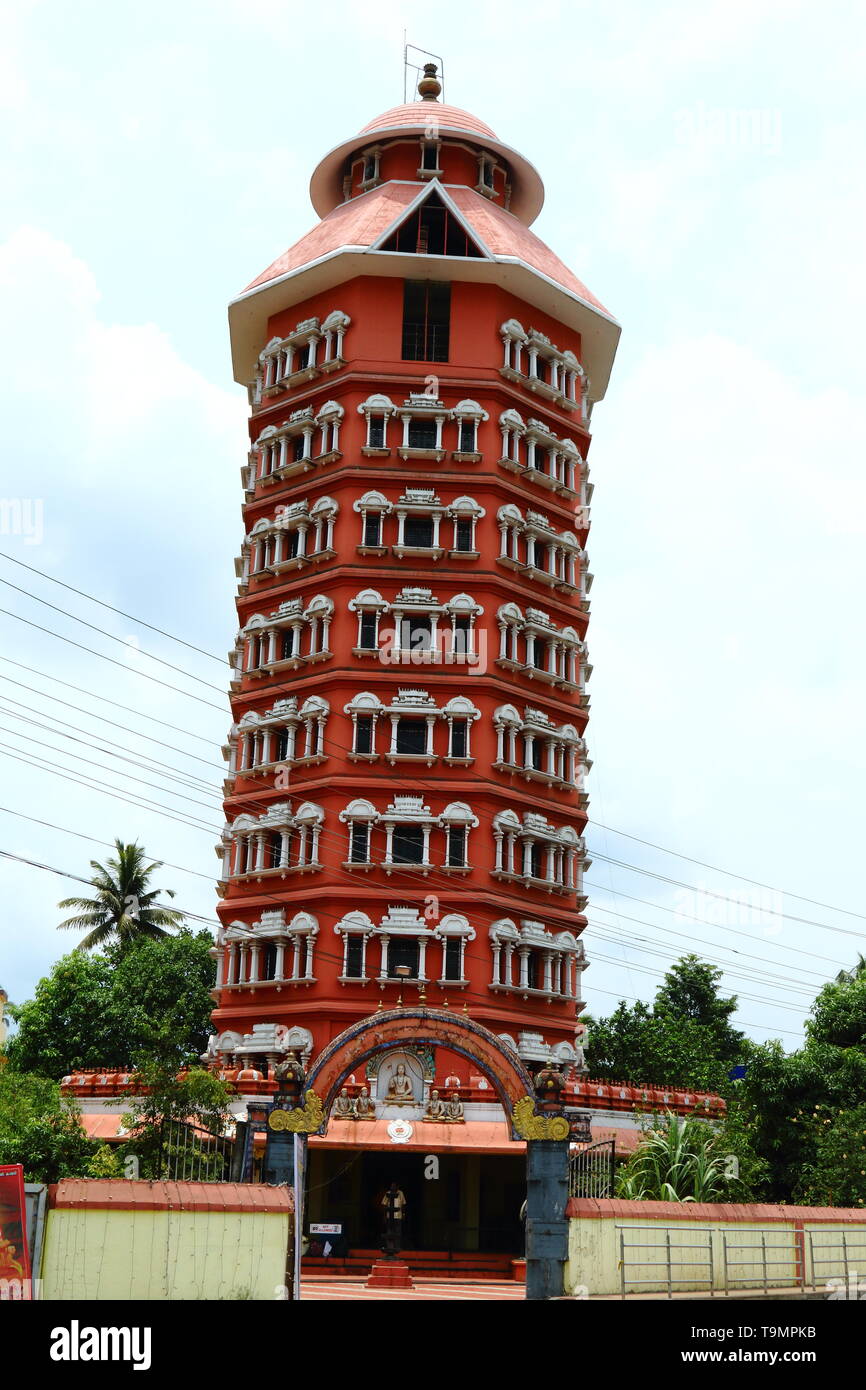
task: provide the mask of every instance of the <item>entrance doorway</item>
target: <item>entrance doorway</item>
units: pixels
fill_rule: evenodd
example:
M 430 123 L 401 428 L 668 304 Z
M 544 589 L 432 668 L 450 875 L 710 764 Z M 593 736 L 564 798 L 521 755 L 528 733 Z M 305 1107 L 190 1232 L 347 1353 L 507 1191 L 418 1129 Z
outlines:
M 402 1237 L 403 1250 L 423 1249 L 422 1238 L 424 1195 L 423 1155 L 416 1153 L 394 1153 L 390 1152 L 369 1152 L 364 1155 L 361 1164 L 360 1207 L 357 1212 L 361 1247 L 377 1250 L 381 1245 L 384 1225 L 384 1208 L 380 1205 L 392 1181 L 405 1195 Z

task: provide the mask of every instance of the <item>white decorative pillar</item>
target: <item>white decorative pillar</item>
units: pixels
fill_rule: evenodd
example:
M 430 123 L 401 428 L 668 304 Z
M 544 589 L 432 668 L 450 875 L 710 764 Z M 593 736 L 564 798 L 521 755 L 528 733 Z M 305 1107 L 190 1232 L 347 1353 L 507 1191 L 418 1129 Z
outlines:
M 519 969 L 519 987 L 524 988 L 528 987 L 528 949 L 524 946 L 518 947 Z
M 543 988 L 548 993 L 552 992 L 552 965 L 551 952 L 545 951 L 543 954 L 543 963 L 544 967 L 543 980 Z
M 500 943 L 494 940 L 492 944 L 493 961 L 492 962 L 492 975 L 491 984 L 495 986 L 501 984 L 500 975 L 500 967 L 501 947 Z

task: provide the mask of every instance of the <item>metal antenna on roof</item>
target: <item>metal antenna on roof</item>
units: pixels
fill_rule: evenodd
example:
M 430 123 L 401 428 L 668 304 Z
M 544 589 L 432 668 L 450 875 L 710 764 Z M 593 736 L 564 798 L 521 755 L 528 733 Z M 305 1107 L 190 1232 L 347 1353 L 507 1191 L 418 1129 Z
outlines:
M 445 81 L 444 60 L 441 56 L 406 42 L 406 31 L 404 30 L 403 64 L 404 68 L 404 80 L 403 101 L 406 105 L 409 101 L 409 74 L 413 73 L 412 86 L 416 88 L 416 80 L 420 79 L 417 89 L 422 100 L 436 100 L 441 94 L 444 100 Z M 427 60 L 436 59 L 435 65 L 428 62 L 419 62 L 418 58 Z M 436 83 L 438 90 L 433 92 L 430 83 Z M 421 84 L 426 84 L 426 89 Z M 413 96 L 412 100 L 418 99 Z

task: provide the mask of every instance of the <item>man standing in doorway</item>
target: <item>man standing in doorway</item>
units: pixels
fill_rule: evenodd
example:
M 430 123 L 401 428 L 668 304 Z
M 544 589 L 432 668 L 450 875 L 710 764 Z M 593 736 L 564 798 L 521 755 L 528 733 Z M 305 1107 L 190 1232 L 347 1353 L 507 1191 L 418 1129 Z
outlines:
M 397 1186 L 393 1180 L 381 1200 L 384 1216 L 384 1232 L 383 1249 L 388 1256 L 396 1255 L 402 1248 L 403 1223 L 406 1205 L 405 1195 Z

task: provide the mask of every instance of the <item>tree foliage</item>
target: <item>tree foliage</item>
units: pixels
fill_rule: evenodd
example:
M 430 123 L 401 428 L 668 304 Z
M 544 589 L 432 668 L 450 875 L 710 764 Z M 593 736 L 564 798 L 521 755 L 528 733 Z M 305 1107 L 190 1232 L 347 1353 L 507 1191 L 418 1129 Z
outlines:
M 185 928 L 175 936 L 110 944 L 104 952 L 89 956 L 76 951 L 57 962 L 48 976 L 39 981 L 34 998 L 16 1009 L 17 1031 L 6 1044 L 10 1064 L 22 1072 L 32 1072 L 56 1080 L 74 1069 L 126 1069 L 141 1050 L 169 1049 L 176 1068 L 201 1056 L 210 1033 L 214 963 L 209 953 L 214 941 L 205 929 L 195 934 Z
M 63 1099 L 58 1084 L 42 1077 L 20 1075 L 8 1065 L 0 1067 L 0 1164 L 23 1163 L 26 1181 L 52 1183 L 64 1177 L 84 1174 L 92 1149 L 79 1122 L 77 1106 Z
M 182 1151 L 184 1157 L 200 1154 L 205 1163 L 215 1162 L 222 1169 L 222 1157 L 213 1155 L 205 1141 L 209 1137 L 224 1137 L 230 1121 L 228 1086 L 212 1073 L 199 1067 L 178 1075 L 171 1048 L 162 1047 L 152 1054 L 138 1056 L 135 1075 L 141 1089 L 122 1123 L 132 1136 L 123 1151 L 137 1157 L 140 1177 L 158 1178 L 166 1175 L 172 1156 L 179 1152 L 179 1133 L 186 1132 Z
M 748 1137 L 750 1153 L 760 1170 L 755 1195 L 767 1201 L 859 1206 L 866 1201 L 866 1166 L 860 1140 L 866 1143 L 863 1098 L 866 1094 L 866 976 L 857 966 L 824 986 L 813 1004 L 803 1047 L 787 1055 L 778 1040 L 753 1048 L 745 1078 L 733 1087 L 728 1102 L 728 1124 Z
M 690 954 L 679 961 L 666 975 L 651 1008 L 640 1000 L 630 1006 L 622 1000 L 610 1016 L 598 1019 L 587 1018 L 586 1048 L 591 1076 L 603 1080 L 623 1080 L 715 1091 L 726 1085 L 729 1068 L 747 1054 L 749 1045 L 743 1034 L 732 1028 L 729 1020 L 737 1005 L 736 997 L 722 998 L 717 991 L 722 972 Z

